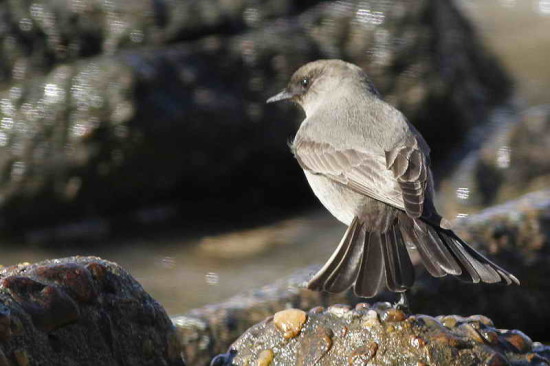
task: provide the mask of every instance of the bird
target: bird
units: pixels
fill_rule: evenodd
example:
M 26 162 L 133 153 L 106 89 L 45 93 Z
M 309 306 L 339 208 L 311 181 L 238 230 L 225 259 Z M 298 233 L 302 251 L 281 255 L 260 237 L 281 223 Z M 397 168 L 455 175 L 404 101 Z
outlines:
M 516 277 L 474 249 L 452 231 L 452 224 L 438 213 L 434 205 L 434 181 L 430 166 L 430 148 L 420 133 L 397 108 L 385 102 L 365 72 L 358 66 L 341 60 L 325 59 L 307 63 L 299 68 L 291 77 L 286 88 L 266 102 L 293 101 L 303 109 L 305 117 L 289 145 L 315 195 L 332 215 L 347 226 L 344 236 L 330 258 L 308 283 L 307 287 L 312 290 L 339 293 L 351 288 L 358 297 L 371 298 L 386 290 L 400 294 L 399 304 L 407 309 L 408 303 L 406 293 L 414 284 L 415 272 L 410 255 L 416 249 L 423 265 L 429 274 L 437 278 L 451 275 L 472 283 L 484 283 L 521 284 Z

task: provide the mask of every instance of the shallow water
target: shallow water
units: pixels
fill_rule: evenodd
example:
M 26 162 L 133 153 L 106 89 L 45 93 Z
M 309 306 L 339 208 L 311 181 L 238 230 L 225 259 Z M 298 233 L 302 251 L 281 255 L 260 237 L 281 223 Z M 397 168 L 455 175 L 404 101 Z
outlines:
M 239 291 L 255 288 L 272 282 L 277 278 L 290 274 L 296 270 L 312 264 L 320 263 L 328 258 L 344 231 L 345 226 L 337 222 L 323 211 L 319 211 L 280 221 L 274 224 L 246 230 L 209 237 L 188 239 L 184 238 L 171 238 L 158 240 L 136 239 L 126 242 L 109 243 L 99 248 L 86 249 L 62 248 L 50 249 L 41 247 L 35 248 L 15 245 L 9 248 L 2 248 L 0 255 L 4 265 L 77 255 L 92 255 L 116 262 L 132 273 L 148 292 L 164 306 L 170 314 L 178 314 L 195 307 L 225 299 Z
M 142 284 L 149 293 L 162 303 L 170 314 L 174 315 L 205 304 L 223 300 L 241 290 L 262 286 L 307 265 L 324 262 L 337 244 L 345 228 L 320 208 L 309 213 L 264 227 L 206 238 L 173 235 L 168 239 L 137 239 L 93 249 L 56 248 L 50 249 L 16 245 L 0 248 L 0 262 L 5 265 L 75 255 L 95 255 L 117 262 L 131 272 Z M 500 58 L 517 82 L 519 98 L 524 106 L 549 103 L 550 69 L 547 65 L 550 48 L 548 37 L 550 33 L 550 0 L 462 0 L 460 3 L 472 17 L 487 43 Z

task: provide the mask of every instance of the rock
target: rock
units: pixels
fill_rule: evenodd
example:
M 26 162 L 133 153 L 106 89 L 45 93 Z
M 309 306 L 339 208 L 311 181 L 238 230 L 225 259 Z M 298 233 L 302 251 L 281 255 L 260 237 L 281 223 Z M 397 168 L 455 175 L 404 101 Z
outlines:
M 207 365 L 214 356 L 221 353 L 247 329 L 254 324 L 261 321 L 276 312 L 286 309 L 290 306 L 301 309 L 309 309 L 320 304 L 326 306 L 350 301 L 347 294 L 333 295 L 323 294 L 305 289 L 305 281 L 314 273 L 317 268 L 309 268 L 277 282 L 272 285 L 246 292 L 219 304 L 209 305 L 172 318 L 178 332 L 185 360 L 191 365 Z M 225 360 L 230 360 L 232 356 L 228 354 L 220 358 L 219 365 L 224 365 Z M 315 312 L 323 312 L 325 308 L 317 307 L 309 312 L 308 317 Z M 331 312 L 344 311 L 331 308 Z
M 304 5 L 294 4 L 289 0 L 272 0 L 262 2 L 261 6 L 253 0 L 206 0 L 199 3 L 186 1 L 175 2 L 166 0 L 152 2 L 145 0 L 113 0 L 106 3 L 101 0 L 93 0 L 63 4 L 53 0 L 22 0 L 0 3 L 0 19 L 2 19 L 2 28 L 0 32 L 0 81 L 5 81 L 11 78 L 17 79 L 30 78 L 47 71 L 54 65 L 103 53 L 111 54 L 121 49 L 134 48 L 146 45 L 162 45 L 184 40 L 194 39 L 213 33 L 233 33 L 260 26 L 270 19 L 295 13 Z
M 486 314 L 469 317 L 469 322 L 493 328 L 492 317 L 499 326 L 511 329 L 519 328 L 536 339 L 548 339 L 549 314 L 541 309 L 550 308 L 550 284 L 547 280 L 550 276 L 550 258 L 548 254 L 549 243 L 550 191 L 541 191 L 526 195 L 521 198 L 470 216 L 456 224 L 456 230 L 467 241 L 516 275 L 522 282 L 521 286 L 500 286 L 463 283 L 454 278 L 434 279 L 426 273 L 416 260 L 417 280 L 409 295 L 413 310 L 434 315 L 450 313 L 465 314 Z M 234 340 L 249 327 L 267 318 L 273 313 L 292 307 L 304 310 L 309 309 L 308 318 L 324 312 L 346 319 L 354 313 L 349 305 L 329 305 L 338 303 L 357 304 L 355 311 L 366 313 L 363 323 L 370 328 L 401 323 L 406 316 L 402 311 L 389 307 L 381 313 L 382 304 L 375 311 L 349 293 L 337 295 L 320 294 L 305 289 L 305 285 L 319 267 L 311 267 L 257 291 L 251 291 L 220 304 L 206 306 L 173 319 L 179 332 L 186 360 L 192 364 L 206 364 L 214 355 L 224 352 Z M 532 346 L 527 338 L 516 332 L 509 332 L 507 336 L 509 345 L 522 352 Z M 496 342 L 495 333 L 473 330 L 466 325 L 460 330 L 490 345 Z M 437 320 L 428 316 L 422 321 L 440 323 L 453 329 L 463 323 L 463 319 L 456 317 L 442 317 Z M 414 347 L 421 347 L 426 341 L 420 338 L 412 338 L 408 341 Z M 397 301 L 395 294 L 385 293 L 379 299 Z M 319 336 L 317 348 L 327 348 L 329 343 L 321 340 L 324 333 Z M 458 343 L 460 339 L 441 336 L 445 342 Z
M 146 293 L 138 283 L 125 271 L 113 263 L 94 257 L 72 257 L 31 264 L 25 264 L 4 268 L 0 273 L 0 339 L 1 345 L 0 364 L 35 365 L 59 365 L 63 364 L 94 365 L 128 364 L 133 365 L 184 365 L 174 328 L 162 307 Z
M 239 217 L 236 208 L 246 213 L 272 206 L 278 210 L 306 204 L 313 199 L 285 143 L 296 130 L 297 113 L 288 106 L 265 106 L 264 99 L 282 88 L 295 68 L 313 59 L 335 57 L 355 62 L 366 69 L 387 99 L 403 110 L 430 142 L 434 155 L 442 159 L 472 126 L 479 125 L 493 105 L 508 97 L 509 80 L 478 43 L 472 29 L 450 0 L 346 1 L 319 4 L 290 17 L 313 2 L 268 1 L 261 9 L 271 9 L 260 26 L 251 27 L 241 22 L 237 33 L 211 33 L 203 16 L 208 8 L 219 9 L 210 29 L 220 29 L 242 15 L 233 9 L 256 8 L 253 1 L 207 1 L 188 22 L 177 18 L 185 15 L 192 2 L 155 2 L 160 9 L 152 9 L 149 1 L 138 1 L 130 13 L 124 0 L 113 1 L 106 5 L 100 0 L 59 10 L 46 0 L 3 8 L 9 24 L 27 27 L 29 18 L 47 55 L 57 42 L 76 49 L 71 61 L 56 66 L 58 56 L 36 56 L 53 60 L 51 70 L 39 77 L 16 79 L 0 95 L 0 223 L 5 233 L 25 233 L 34 242 L 59 241 L 65 235 L 111 232 L 122 220 L 104 221 L 107 216 L 171 202 L 171 210 L 200 220 L 213 215 Z M 206 36 L 175 44 L 166 43 L 172 28 L 175 39 L 184 39 L 195 19 L 197 33 Z M 84 44 L 85 34 L 98 34 L 91 49 L 82 60 L 78 44 Z M 142 34 L 147 48 L 130 47 L 132 34 Z M 50 230 L 26 230 L 69 221 L 74 224 Z M 19 48 L 19 39 L 7 31 L 5 43 Z M 96 31 L 102 19 L 119 30 Z M 30 12 L 50 23 L 42 32 Z M 108 42 L 121 51 L 100 53 Z M 143 217 L 130 214 L 131 228 Z M 60 19 L 74 19 L 73 29 Z M 90 223 L 78 223 L 82 217 L 93 217 Z M 160 13 L 166 14 L 166 21 L 158 21 Z M 258 16 L 252 9 L 245 17 Z M 63 25 L 68 31 L 52 31 Z M 208 208 L 211 203 L 217 207 L 214 213 Z M 26 33 L 18 29 L 18 38 Z
M 256 365 L 262 358 L 266 348 L 272 350 L 271 357 L 274 364 L 282 366 L 307 365 L 411 365 L 508 365 L 512 366 L 535 365 L 546 365 L 550 362 L 541 348 L 534 348 L 529 338 L 518 331 L 501 330 L 489 325 L 479 322 L 477 317 L 458 317 L 453 325 L 443 325 L 438 319 L 423 315 L 407 315 L 397 322 L 384 320 L 391 319 L 384 314 L 394 310 L 385 303 L 369 305 L 369 311 L 350 309 L 345 317 L 339 316 L 329 311 L 311 313 L 303 327 L 300 336 L 289 340 L 282 335 L 273 321 L 268 320 L 255 325 L 246 331 L 230 348 L 233 355 L 233 365 Z M 518 334 L 525 340 L 520 350 L 510 345 L 510 336 Z M 319 340 L 320 329 L 330 336 L 330 352 Z M 381 321 L 375 326 L 368 322 L 369 312 L 375 312 Z M 481 335 L 492 333 L 493 337 L 490 342 Z
M 484 133 L 483 141 L 480 148 L 470 153 L 459 165 L 456 169 L 442 184 L 442 193 L 445 210 L 449 216 L 462 216 L 475 212 L 479 209 L 515 198 L 529 192 L 544 189 L 550 186 L 550 121 L 550 104 L 531 108 L 525 111 L 519 117 L 507 116 L 508 120 L 499 119 L 496 127 Z

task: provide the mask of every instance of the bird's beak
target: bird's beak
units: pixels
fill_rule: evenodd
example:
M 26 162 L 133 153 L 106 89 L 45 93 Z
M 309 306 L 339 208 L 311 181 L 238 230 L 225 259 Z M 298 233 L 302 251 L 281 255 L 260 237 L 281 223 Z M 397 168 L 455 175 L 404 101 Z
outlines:
M 266 103 L 270 103 L 277 102 L 282 100 L 286 100 L 291 99 L 294 95 L 290 93 L 285 89 L 284 90 L 272 97 L 268 99 L 267 99 Z

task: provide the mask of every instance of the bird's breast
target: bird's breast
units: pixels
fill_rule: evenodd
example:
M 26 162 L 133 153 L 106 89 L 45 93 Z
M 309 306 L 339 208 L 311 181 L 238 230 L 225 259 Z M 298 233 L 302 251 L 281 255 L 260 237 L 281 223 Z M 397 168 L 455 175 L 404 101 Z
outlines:
M 307 179 L 314 193 L 321 202 L 329 211 L 335 217 L 344 224 L 349 225 L 355 216 L 360 214 L 362 206 L 364 205 L 364 196 L 355 192 L 348 188 L 321 175 L 316 175 L 304 170 Z

